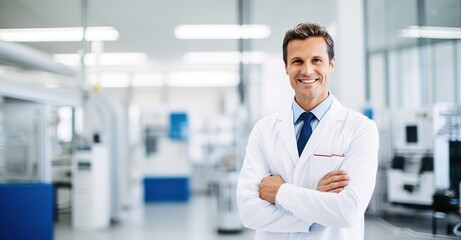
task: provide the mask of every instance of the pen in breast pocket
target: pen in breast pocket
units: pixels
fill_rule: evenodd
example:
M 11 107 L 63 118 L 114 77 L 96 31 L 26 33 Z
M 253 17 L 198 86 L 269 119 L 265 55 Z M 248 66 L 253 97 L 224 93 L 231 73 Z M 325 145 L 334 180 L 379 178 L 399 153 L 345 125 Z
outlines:
M 314 156 L 327 157 L 345 157 L 345 155 L 343 154 L 314 154 Z

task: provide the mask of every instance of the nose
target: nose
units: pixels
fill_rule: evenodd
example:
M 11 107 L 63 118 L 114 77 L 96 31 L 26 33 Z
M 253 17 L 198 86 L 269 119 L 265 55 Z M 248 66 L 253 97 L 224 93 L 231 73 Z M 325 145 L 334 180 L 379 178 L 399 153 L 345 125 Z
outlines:
M 307 62 L 308 63 L 305 63 L 302 69 L 302 73 L 306 75 L 312 74 L 314 71 L 313 72 L 314 67 L 311 63 Z

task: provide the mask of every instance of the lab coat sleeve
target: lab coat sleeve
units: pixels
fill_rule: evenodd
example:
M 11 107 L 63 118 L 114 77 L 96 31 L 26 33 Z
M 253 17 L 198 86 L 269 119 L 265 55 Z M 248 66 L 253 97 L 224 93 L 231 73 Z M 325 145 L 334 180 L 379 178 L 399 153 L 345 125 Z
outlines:
M 346 170 L 350 177 L 349 184 L 340 194 L 334 193 L 321 192 L 312 189 L 308 189 L 286 183 L 282 185 L 277 194 L 276 199 L 281 206 L 293 213 L 293 215 L 307 222 L 314 222 L 327 227 L 350 227 L 356 223 L 362 218 L 371 198 L 375 185 L 378 159 L 379 137 L 375 123 L 368 119 L 361 119 L 355 126 L 352 139 L 348 149 L 345 154 L 345 158 L 340 169 Z
M 294 232 L 308 232 L 310 224 L 300 219 L 264 200 L 259 197 L 259 185 L 263 177 L 270 175 L 270 171 L 267 162 L 264 158 L 264 148 L 262 130 L 265 127 L 258 121 L 250 135 L 246 150 L 246 154 L 242 168 L 239 176 L 237 190 L 237 201 L 240 215 L 243 225 L 248 228 L 273 232 L 285 233 Z

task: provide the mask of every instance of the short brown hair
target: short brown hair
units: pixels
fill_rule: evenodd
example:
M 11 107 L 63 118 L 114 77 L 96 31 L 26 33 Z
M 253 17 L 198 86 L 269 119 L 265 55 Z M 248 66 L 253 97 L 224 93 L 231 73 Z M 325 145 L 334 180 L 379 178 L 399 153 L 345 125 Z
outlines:
M 302 40 L 306 39 L 310 37 L 322 37 L 325 41 L 327 45 L 327 49 L 329 60 L 333 59 L 335 55 L 334 50 L 334 42 L 332 38 L 327 31 L 325 27 L 318 25 L 320 24 L 306 22 L 305 23 L 301 23 L 286 32 L 283 42 L 283 59 L 286 66 L 287 62 L 287 46 L 290 41 L 296 39 Z

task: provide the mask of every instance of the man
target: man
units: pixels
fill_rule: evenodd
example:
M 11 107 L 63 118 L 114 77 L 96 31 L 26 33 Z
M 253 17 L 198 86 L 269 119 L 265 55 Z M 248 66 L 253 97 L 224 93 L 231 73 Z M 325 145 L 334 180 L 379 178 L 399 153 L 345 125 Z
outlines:
M 364 238 L 364 214 L 372 195 L 376 179 L 379 138 L 375 123 L 361 114 L 342 106 L 339 102 L 328 90 L 329 76 L 333 71 L 335 66 L 334 43 L 324 27 L 311 23 L 302 23 L 286 32 L 283 44 L 283 57 L 285 68 L 295 95 L 292 105 L 280 113 L 261 119 L 254 127 L 249 138 L 245 158 L 238 182 L 237 193 L 237 200 L 242 222 L 247 227 L 256 230 L 256 239 L 290 239 L 359 240 Z

